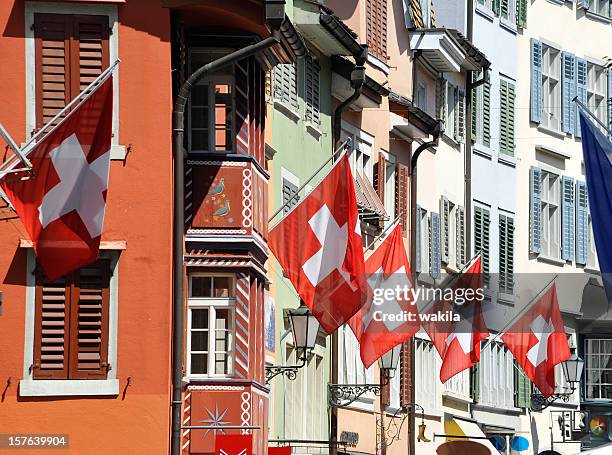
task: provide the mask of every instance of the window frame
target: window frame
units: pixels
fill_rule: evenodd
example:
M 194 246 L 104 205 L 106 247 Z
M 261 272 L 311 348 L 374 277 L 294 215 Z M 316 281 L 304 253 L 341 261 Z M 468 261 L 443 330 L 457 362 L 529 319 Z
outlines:
M 484 405 L 502 409 L 515 410 L 514 358 L 512 354 L 505 346 L 503 342 L 495 341 L 491 341 L 481 353 L 481 361 L 479 370 L 480 378 L 480 390 L 479 403 Z
M 438 366 L 437 353 L 433 344 L 429 339 L 418 336 L 415 339 L 415 397 L 417 402 L 421 403 L 426 412 L 438 409 L 437 402 L 437 386 L 438 380 L 436 373 Z M 423 349 L 427 345 L 427 352 Z
M 590 0 L 589 7 L 587 10 L 587 12 L 596 16 L 605 18 L 606 19 L 612 19 L 612 2 L 609 0 Z M 602 7 L 605 7 L 604 14 L 601 13 Z
M 341 129 L 341 142 L 350 137 L 352 141 L 352 145 L 349 151 L 349 160 L 352 172 L 359 171 L 361 176 L 368 179 L 369 183 L 373 186 L 374 159 L 374 137 L 366 132 L 350 124 L 343 121 Z M 367 167 L 364 165 L 363 156 L 368 156 Z M 361 154 L 358 158 L 355 152 Z
M 597 370 L 598 371 L 612 371 L 612 368 L 593 368 L 590 364 L 592 360 L 590 356 L 594 355 L 588 348 L 589 342 L 596 341 L 599 343 L 607 341 L 612 345 L 612 335 L 604 335 L 590 336 L 585 338 L 583 347 L 584 351 L 585 366 L 584 367 L 584 378 L 583 382 L 584 386 L 584 396 L 586 400 L 593 401 L 609 401 L 610 398 L 601 397 L 602 382 L 597 385 L 599 389 L 599 398 L 591 397 L 589 393 L 589 371 Z M 612 383 L 603 383 L 603 385 L 609 387 L 612 391 Z M 601 350 L 597 353 L 598 359 L 602 356 Z
M 188 288 L 186 337 L 185 364 L 185 378 L 228 378 L 233 376 L 235 371 L 235 352 L 234 347 L 235 343 L 236 313 L 236 288 L 237 278 L 235 274 L 229 273 L 199 272 L 193 272 L 188 274 Z M 191 348 L 192 314 L 193 309 L 208 309 L 208 330 L 207 373 L 191 373 L 191 358 L 192 352 Z M 195 297 L 191 296 L 192 282 L 193 277 L 217 277 L 230 278 L 230 289 L 234 289 L 233 297 L 231 291 L 229 297 Z M 228 309 L 228 344 L 226 352 L 227 358 L 226 373 L 221 374 L 209 372 L 215 370 L 215 358 L 217 353 L 215 343 L 216 325 L 216 309 Z M 212 285 L 214 290 L 214 280 Z
M 607 124 L 607 104 L 608 100 L 607 87 L 607 72 L 605 67 L 587 59 L 586 61 L 587 67 L 587 74 L 586 81 L 587 105 L 590 111 L 596 115 L 604 124 Z M 591 97 L 598 99 L 600 112 L 596 109 L 595 104 L 591 102 Z M 600 73 L 597 77 L 592 77 L 592 73 L 598 72 Z M 596 86 L 600 83 L 600 87 Z
M 542 104 L 541 121 L 540 125 L 545 128 L 558 132 L 562 131 L 562 93 L 561 54 L 561 50 L 547 43 L 542 41 Z M 552 101 L 549 96 L 551 81 L 555 83 L 553 98 Z M 554 68 L 551 64 L 550 57 L 553 52 L 555 53 L 554 58 Z M 551 120 L 556 117 L 556 124 Z
M 109 63 L 111 64 L 117 60 L 119 47 L 118 36 L 118 17 L 117 4 L 106 4 L 44 3 L 25 1 L 25 43 L 26 53 L 25 57 L 26 107 L 25 138 L 30 139 L 37 125 L 36 94 L 36 60 L 34 22 L 34 14 L 43 14 L 82 15 L 91 16 L 107 16 L 110 30 L 108 43 L 109 51 Z M 120 79 L 120 64 L 118 69 L 113 72 L 113 101 L 111 151 L 111 160 L 124 160 L 126 155 L 126 146 L 119 143 L 119 119 L 120 107 L 119 103 Z
M 561 260 L 561 232 L 562 228 L 561 221 L 561 175 L 543 167 L 541 171 L 540 193 L 541 235 L 540 254 L 546 257 Z M 559 247 L 551 255 L 551 227 L 549 221 L 551 208 L 554 208 L 555 212 L 554 220 L 555 224 L 552 228 L 554 232 L 556 243 Z M 550 176 L 554 176 L 556 181 L 552 193 L 549 188 L 549 180 Z M 551 194 L 556 195 L 556 202 L 549 197 Z
M 119 381 L 117 377 L 117 344 L 118 322 L 119 258 L 120 250 L 100 249 L 99 259 L 110 259 L 109 305 L 108 324 L 108 340 L 107 361 L 113 367 L 108 371 L 106 379 L 35 379 L 31 368 L 34 358 L 35 315 L 36 307 L 36 258 L 33 248 L 27 248 L 26 270 L 25 328 L 24 345 L 24 358 L 23 373 L 18 392 L 20 397 L 45 396 L 115 396 L 119 394 Z

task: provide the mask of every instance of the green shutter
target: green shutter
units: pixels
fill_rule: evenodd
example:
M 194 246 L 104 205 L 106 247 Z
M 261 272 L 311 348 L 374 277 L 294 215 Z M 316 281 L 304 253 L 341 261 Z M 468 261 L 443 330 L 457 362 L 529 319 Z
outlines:
M 483 138 L 483 145 L 490 147 L 490 141 L 491 137 L 490 132 L 490 98 L 491 85 L 488 79 L 483 85 L 483 108 L 482 106 L 483 114 L 482 113 L 483 119 L 482 126 L 483 132 L 482 134 Z
M 515 399 L 515 407 L 520 408 L 526 408 L 530 407 L 531 401 L 531 396 L 532 390 L 531 383 L 529 379 L 522 370 L 520 366 L 516 362 L 514 359 L 514 379 L 515 389 L 514 393 Z
M 477 363 L 470 368 L 470 380 L 471 396 L 474 402 L 477 403 L 480 397 L 480 382 L 479 363 Z
M 512 156 L 514 155 L 514 130 L 515 88 L 514 84 L 508 81 L 502 80 L 500 82 L 500 134 L 499 151 L 504 154 Z
M 483 285 L 487 285 L 489 281 L 489 240 L 490 213 L 487 209 L 477 206 L 474 209 L 474 249 L 475 253 L 480 251 L 482 255 L 482 265 Z
M 466 262 L 466 250 L 465 235 L 465 209 L 461 206 L 457 206 L 456 211 L 456 265 L 461 268 Z
M 471 136 L 472 142 L 476 142 L 477 134 L 478 105 L 478 87 L 472 87 L 471 90 Z M 475 71 L 471 71 L 473 84 L 478 78 L 479 73 Z
M 441 223 L 441 229 L 440 233 L 441 237 L 441 261 L 445 263 L 449 263 L 449 249 L 450 217 L 450 202 L 445 196 L 441 196 L 439 203 Z
M 493 11 L 496 16 L 499 16 L 500 14 L 500 0 L 492 0 L 492 5 Z
M 514 156 L 515 150 L 515 101 L 516 97 L 515 90 L 515 84 L 508 81 L 508 98 L 507 102 L 508 108 L 508 128 L 507 147 L 509 155 Z
M 499 215 L 499 291 L 508 294 L 513 294 L 513 259 L 514 237 L 514 221 L 511 217 L 504 215 Z
M 528 0 L 517 0 L 517 26 L 521 28 L 526 28 L 527 16 L 527 12 Z

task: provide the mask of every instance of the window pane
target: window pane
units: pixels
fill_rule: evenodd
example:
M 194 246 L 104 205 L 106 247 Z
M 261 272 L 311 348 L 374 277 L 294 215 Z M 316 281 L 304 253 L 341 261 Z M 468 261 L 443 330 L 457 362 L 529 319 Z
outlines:
M 191 354 L 191 374 L 207 374 L 207 368 L 208 354 Z
M 200 276 L 195 276 L 191 278 L 191 297 L 212 297 L 212 277 Z
M 192 309 L 192 314 L 191 327 L 194 329 L 208 329 L 208 309 Z
M 204 330 L 200 331 L 191 331 L 191 351 L 208 351 L 208 330 Z
M 218 374 L 226 374 L 228 373 L 227 362 L 227 358 L 226 354 L 215 354 L 215 373 Z
M 209 88 L 208 84 L 199 84 L 194 86 L 192 91 L 191 100 L 191 106 L 208 106 L 208 88 Z
M 208 108 L 204 107 L 191 107 L 191 124 L 192 128 L 197 128 L 197 131 L 204 130 L 208 130 L 208 112 L 209 114 Z
M 209 135 L 207 130 L 193 130 L 192 128 L 191 135 L 191 150 L 208 150 L 208 139 Z
M 232 284 L 233 284 L 233 279 L 230 277 L 214 277 L 214 297 L 219 298 L 227 298 L 235 296 Z

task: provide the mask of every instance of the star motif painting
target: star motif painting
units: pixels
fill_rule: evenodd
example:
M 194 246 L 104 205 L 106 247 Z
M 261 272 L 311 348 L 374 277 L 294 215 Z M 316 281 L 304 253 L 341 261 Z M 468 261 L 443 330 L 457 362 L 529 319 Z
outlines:
M 219 427 L 230 424 L 232 422 L 224 420 L 224 418 L 228 410 L 227 408 L 221 412 L 219 410 L 218 405 L 216 402 L 214 413 L 207 409 L 206 410 L 210 418 L 202 420 L 199 422 L 212 426 Z M 213 431 L 213 435 L 216 436 L 218 430 L 222 433 L 225 433 L 222 429 L 217 428 L 213 429 L 207 429 L 205 434 L 207 435 L 210 431 Z

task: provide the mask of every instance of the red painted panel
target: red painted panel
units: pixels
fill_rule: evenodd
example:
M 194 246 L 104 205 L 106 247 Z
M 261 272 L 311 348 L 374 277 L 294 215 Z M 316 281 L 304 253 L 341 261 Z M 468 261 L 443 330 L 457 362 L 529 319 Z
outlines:
M 269 447 L 268 450 L 268 455 L 291 455 L 291 447 L 287 446 L 288 447 Z
M 218 435 L 216 436 L 215 447 L 215 451 L 216 455 L 252 455 L 253 435 Z

